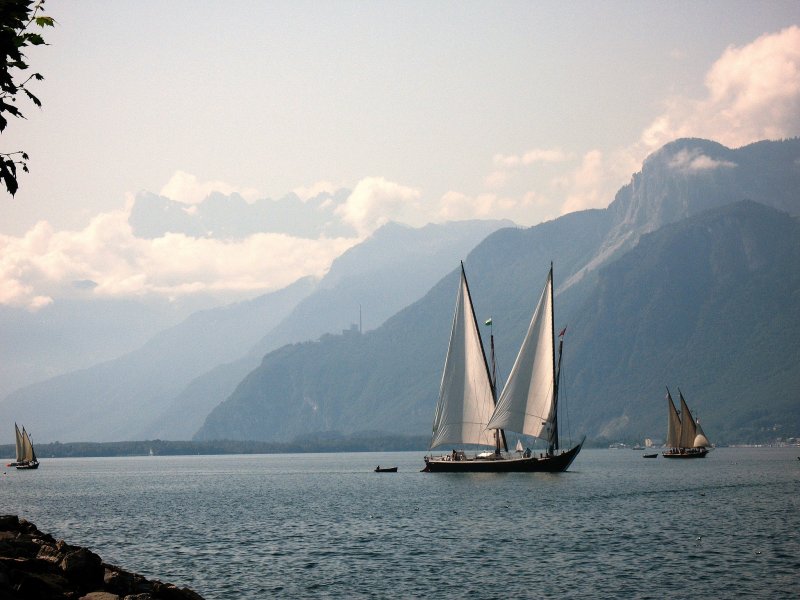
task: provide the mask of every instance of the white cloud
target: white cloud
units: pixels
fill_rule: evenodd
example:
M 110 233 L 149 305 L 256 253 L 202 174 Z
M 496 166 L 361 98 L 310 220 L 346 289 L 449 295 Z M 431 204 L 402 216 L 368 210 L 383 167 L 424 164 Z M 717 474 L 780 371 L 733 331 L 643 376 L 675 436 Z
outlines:
M 225 195 L 237 193 L 250 203 L 258 199 L 258 191 L 252 188 L 240 188 L 222 181 L 212 181 L 200 182 L 195 175 L 178 170 L 172 176 L 165 186 L 160 190 L 160 195 L 185 204 L 197 204 L 201 202 L 212 192 L 219 192 Z
M 527 166 L 538 163 L 554 163 L 563 162 L 570 159 L 570 155 L 564 152 L 560 149 L 532 149 L 521 155 L 510 155 L 496 154 L 493 158 L 494 164 L 499 167 L 511 168 L 521 166 Z
M 345 203 L 336 208 L 335 214 L 352 226 L 362 235 L 367 235 L 390 220 L 394 220 L 414 225 L 421 225 L 427 222 L 421 211 L 420 194 L 418 190 L 395 183 L 379 177 L 369 177 L 361 180 L 355 187 Z
M 328 181 L 319 181 L 308 187 L 298 187 L 292 190 L 301 200 L 305 202 L 323 193 L 331 195 L 344 186 L 338 185 Z
M 98 215 L 81 231 L 56 231 L 46 222 L 38 223 L 22 237 L 0 236 L 0 303 L 38 309 L 63 294 L 74 292 L 73 281 L 90 280 L 97 283 L 88 293 L 104 296 L 157 295 L 171 297 L 200 292 L 264 292 L 283 287 L 305 275 L 323 276 L 333 260 L 358 240 L 341 238 L 310 240 L 279 234 L 257 234 L 242 240 L 226 241 L 193 238 L 180 234 L 169 234 L 153 240 L 135 238 L 127 221 L 127 210 Z
M 775 33 L 763 35 L 741 48 L 729 46 L 704 77 L 708 95 L 701 99 L 675 97 L 668 100 L 663 114 L 657 117 L 641 136 L 642 152 L 648 153 L 668 142 L 681 137 L 701 137 L 713 139 L 733 148 L 763 139 L 776 139 L 800 135 L 800 27 L 792 26 Z
M 690 172 L 707 171 L 722 168 L 731 168 L 736 166 L 734 162 L 714 159 L 704 154 L 698 149 L 693 150 L 683 149 L 674 155 L 671 159 L 669 165 L 671 168 L 679 171 Z

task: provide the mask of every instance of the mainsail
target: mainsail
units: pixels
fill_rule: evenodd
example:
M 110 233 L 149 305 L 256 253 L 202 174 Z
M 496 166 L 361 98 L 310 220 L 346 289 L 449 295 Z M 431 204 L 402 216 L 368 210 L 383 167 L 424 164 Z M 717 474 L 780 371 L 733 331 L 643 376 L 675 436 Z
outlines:
M 696 435 L 696 429 L 695 422 L 681 392 L 679 391 L 681 406 L 681 432 L 678 446 L 684 448 L 693 448 Z
M 674 448 L 680 446 L 681 428 L 681 420 L 674 405 L 671 395 L 667 388 L 668 414 L 668 425 L 666 446 Z
M 36 462 L 36 458 L 34 450 L 28 433 L 26 432 L 23 426 L 22 435 L 22 454 L 20 462 Z
M 530 323 L 527 333 L 489 423 L 488 427 L 492 429 L 505 429 L 539 438 L 551 443 L 555 435 L 555 371 L 553 315 L 553 283 L 551 266 L 546 283 Z
M 486 446 L 495 446 L 495 434 L 486 427 L 495 405 L 495 396 L 464 270 L 462 263 L 461 270 L 461 281 L 457 298 L 447 356 L 441 382 L 439 398 L 434 419 L 431 448 L 444 444 L 472 444 Z

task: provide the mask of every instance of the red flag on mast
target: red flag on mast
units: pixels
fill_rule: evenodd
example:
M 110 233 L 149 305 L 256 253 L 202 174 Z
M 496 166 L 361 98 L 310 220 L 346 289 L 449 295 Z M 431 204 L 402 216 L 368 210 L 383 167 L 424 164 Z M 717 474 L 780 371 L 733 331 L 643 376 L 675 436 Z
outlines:
M 560 338 L 564 336 L 567 329 L 566 326 L 558 335 L 559 339 Z

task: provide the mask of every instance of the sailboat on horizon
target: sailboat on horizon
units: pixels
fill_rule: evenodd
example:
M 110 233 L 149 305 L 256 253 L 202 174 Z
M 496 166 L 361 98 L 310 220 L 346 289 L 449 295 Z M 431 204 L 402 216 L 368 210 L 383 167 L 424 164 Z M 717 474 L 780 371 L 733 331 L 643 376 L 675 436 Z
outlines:
M 497 395 L 495 378 L 490 375 L 462 261 L 460 282 L 449 343 L 434 420 L 430 450 L 446 444 L 462 448 L 466 445 L 494 448 L 471 456 L 462 449 L 438 456 L 425 456 L 425 472 L 559 472 L 567 470 L 581 449 L 583 441 L 568 450 L 561 450 L 558 429 L 558 392 L 564 329 L 559 336 L 558 362 L 555 356 L 553 306 L 553 268 L 551 264 L 545 285 L 509 377 L 501 393 Z M 523 452 L 509 453 L 505 434 L 506 430 L 543 440 L 548 444 L 547 451 L 536 456 L 529 448 Z
M 39 465 L 30 437 L 23 425 L 22 432 L 15 422 L 15 428 L 16 454 L 15 461 L 6 465 L 9 467 L 15 467 L 18 469 L 37 469 Z
M 711 445 L 698 420 L 694 419 L 679 388 L 681 411 L 679 415 L 673 402 L 669 389 L 667 387 L 668 419 L 668 428 L 666 445 L 669 449 L 662 453 L 665 458 L 703 458 L 707 456 Z

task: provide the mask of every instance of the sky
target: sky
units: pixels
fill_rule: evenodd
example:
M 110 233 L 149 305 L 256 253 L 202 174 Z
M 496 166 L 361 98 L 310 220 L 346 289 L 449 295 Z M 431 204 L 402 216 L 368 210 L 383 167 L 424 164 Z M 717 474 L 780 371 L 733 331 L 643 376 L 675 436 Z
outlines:
M 735 148 L 759 140 L 800 136 L 800 3 L 793 1 L 550 2 L 544 1 L 262 1 L 47 0 L 46 11 L 58 24 L 44 32 L 48 45 L 28 51 L 30 67 L 46 77 L 33 88 L 43 108 L 19 104 L 27 118 L 11 122 L 0 138 L 0 151 L 26 150 L 31 173 L 21 175 L 18 195 L 0 194 L 0 303 L 35 311 L 75 292 L 75 282 L 93 282 L 89 293 L 107 297 L 175 297 L 199 293 L 253 295 L 282 287 L 303 275 L 322 276 L 334 258 L 391 219 L 413 225 L 473 218 L 510 219 L 526 227 L 580 209 L 606 207 L 648 154 L 677 137 L 705 137 Z M 182 203 L 189 215 L 210 191 L 240 195 L 250 202 L 296 194 L 298 202 L 343 188 L 352 193 L 331 215 L 358 232 L 351 236 L 304 238 L 277 232 L 230 238 L 169 233 L 154 239 L 137 238 L 127 220 L 138 195 L 151 192 Z

